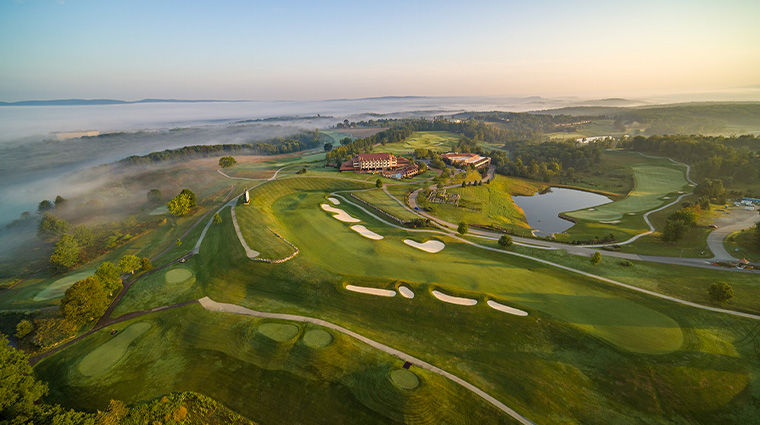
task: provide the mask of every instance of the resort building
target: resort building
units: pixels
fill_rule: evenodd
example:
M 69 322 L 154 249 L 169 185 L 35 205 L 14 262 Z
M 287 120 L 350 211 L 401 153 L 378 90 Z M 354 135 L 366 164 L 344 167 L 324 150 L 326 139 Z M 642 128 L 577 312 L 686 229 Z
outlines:
M 379 173 L 385 177 L 399 179 L 413 176 L 419 173 L 419 169 L 416 164 L 412 165 L 408 159 L 388 153 L 365 153 L 354 156 L 351 161 L 342 162 L 339 168 L 341 172 L 345 171 L 349 171 L 365 173 Z
M 491 157 L 485 157 L 472 153 L 447 153 L 440 156 L 445 163 L 452 165 L 465 166 L 472 165 L 476 169 L 487 168 L 491 162 Z

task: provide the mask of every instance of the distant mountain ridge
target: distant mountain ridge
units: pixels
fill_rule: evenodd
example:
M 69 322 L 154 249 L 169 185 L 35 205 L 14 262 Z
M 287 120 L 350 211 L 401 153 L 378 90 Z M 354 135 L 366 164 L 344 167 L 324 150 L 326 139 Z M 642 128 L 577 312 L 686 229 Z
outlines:
M 226 102 L 248 102 L 239 100 L 191 100 L 169 99 L 146 99 L 135 101 L 128 101 L 112 99 L 59 99 L 55 100 L 31 100 L 12 102 L 4 102 L 0 101 L 0 106 L 76 106 L 99 105 L 141 104 L 142 103 L 203 103 Z

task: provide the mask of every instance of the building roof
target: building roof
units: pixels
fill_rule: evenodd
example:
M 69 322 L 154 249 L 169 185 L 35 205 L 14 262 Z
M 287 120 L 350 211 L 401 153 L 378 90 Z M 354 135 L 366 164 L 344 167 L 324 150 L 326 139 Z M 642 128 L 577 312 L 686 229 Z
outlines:
M 389 160 L 394 156 L 389 153 L 363 153 L 358 155 L 359 161 L 372 161 Z
M 355 170 L 354 166 L 352 161 L 348 161 L 346 162 L 342 162 L 339 169 L 341 171 L 351 171 Z

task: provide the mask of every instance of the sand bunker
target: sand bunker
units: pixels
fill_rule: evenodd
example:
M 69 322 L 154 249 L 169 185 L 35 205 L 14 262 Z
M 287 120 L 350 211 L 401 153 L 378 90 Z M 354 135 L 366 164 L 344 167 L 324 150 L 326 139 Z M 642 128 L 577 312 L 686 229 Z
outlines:
M 374 240 L 380 240 L 384 238 L 383 236 L 376 233 L 367 229 L 365 226 L 361 225 L 354 225 L 350 227 L 350 228 L 365 237 Z
M 405 286 L 401 285 L 402 286 L 399 286 L 398 290 L 404 298 L 412 299 L 415 295 L 413 291 L 409 288 Z
M 336 214 L 332 216 L 336 219 L 345 222 L 356 223 L 361 221 L 361 220 L 354 218 L 344 211 L 340 209 L 335 208 L 327 204 L 321 204 L 322 209 L 328 212 L 334 213 Z
M 487 305 L 494 309 L 511 314 L 519 316 L 526 316 L 529 314 L 524 311 L 504 305 L 492 300 L 488 300 Z
M 147 322 L 138 322 L 130 325 L 103 344 L 85 356 L 80 362 L 78 366 L 81 373 L 89 377 L 100 375 L 108 371 L 120 361 L 125 355 L 130 344 L 137 338 L 151 328 L 151 324 Z
M 326 198 L 335 205 L 340 205 L 340 200 L 336 199 L 338 198 L 331 197 Z
M 38 293 L 32 300 L 36 302 L 50 300 L 48 299 L 60 298 L 64 295 L 66 290 L 79 280 L 85 279 L 93 274 L 93 271 L 88 271 L 86 272 L 82 272 L 61 278 L 52 283 Z
M 332 342 L 333 337 L 330 333 L 324 330 L 320 329 L 312 329 L 314 330 L 309 330 L 304 334 L 303 339 L 304 344 L 311 348 L 322 348 L 328 345 Z
M 393 290 L 366 287 L 351 285 L 347 285 L 346 289 L 350 291 L 361 293 L 374 295 L 388 297 L 394 297 L 397 293 Z
M 599 223 L 604 224 L 617 224 L 621 222 L 620 220 L 602 220 L 604 221 L 599 221 Z
M 411 390 L 416 388 L 419 384 L 419 378 L 412 372 L 406 369 L 398 369 L 400 370 L 395 370 L 390 373 L 390 377 L 392 382 L 402 389 Z
M 440 241 L 432 240 L 422 243 L 417 242 L 413 240 L 408 239 L 404 239 L 403 242 L 410 246 L 414 247 L 421 250 L 431 253 L 436 253 L 441 251 L 445 247 L 444 243 Z
M 432 294 L 438 299 L 445 302 L 460 305 L 464 305 L 471 306 L 477 304 L 477 300 L 468 298 L 458 297 L 447 295 L 440 292 L 436 290 L 432 290 Z
M 665 200 L 669 200 L 671 198 L 668 196 L 666 196 L 661 199 Z

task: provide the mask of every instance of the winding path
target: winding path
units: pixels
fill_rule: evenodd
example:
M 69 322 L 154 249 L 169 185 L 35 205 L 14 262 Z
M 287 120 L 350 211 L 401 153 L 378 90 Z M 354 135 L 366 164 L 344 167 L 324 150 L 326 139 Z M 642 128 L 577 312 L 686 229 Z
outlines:
M 290 314 L 270 313 L 253 310 L 233 304 L 215 302 L 207 297 L 197 300 L 207 311 L 229 313 L 257 317 L 301 322 L 314 324 L 335 330 L 358 340 L 374 348 L 396 357 L 415 366 L 442 376 L 464 387 L 482 398 L 486 401 L 524 425 L 534 425 L 533 423 L 495 398 L 472 384 L 457 376 L 411 355 L 366 337 L 336 324 L 315 318 Z

